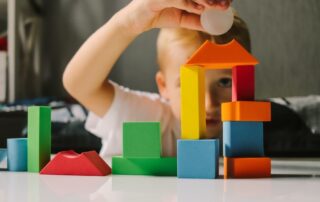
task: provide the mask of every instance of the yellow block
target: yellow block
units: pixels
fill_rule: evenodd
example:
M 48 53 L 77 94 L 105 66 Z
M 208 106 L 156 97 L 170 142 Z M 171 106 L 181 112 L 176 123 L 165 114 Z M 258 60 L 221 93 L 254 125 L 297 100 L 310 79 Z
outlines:
M 181 104 L 181 139 L 199 139 L 205 135 L 206 129 L 205 99 L 205 70 L 197 66 L 187 66 L 189 67 L 182 66 L 180 70 Z

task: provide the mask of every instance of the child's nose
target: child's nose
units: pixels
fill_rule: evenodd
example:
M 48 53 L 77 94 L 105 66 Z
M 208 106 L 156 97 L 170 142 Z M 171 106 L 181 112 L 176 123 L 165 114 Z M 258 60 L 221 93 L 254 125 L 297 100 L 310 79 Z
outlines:
M 205 101 L 205 105 L 206 111 L 207 114 L 211 114 L 216 113 L 216 111 L 220 109 L 220 103 L 215 96 L 212 96 L 208 93 L 207 93 Z
M 218 96 L 214 93 L 210 92 L 206 92 L 205 101 L 205 103 L 206 109 L 220 107 L 220 101 Z

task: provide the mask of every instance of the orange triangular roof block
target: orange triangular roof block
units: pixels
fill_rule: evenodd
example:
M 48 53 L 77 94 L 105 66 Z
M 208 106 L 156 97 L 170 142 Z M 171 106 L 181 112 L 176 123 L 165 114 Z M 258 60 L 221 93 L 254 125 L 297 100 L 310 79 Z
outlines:
M 217 68 L 232 68 L 233 66 L 246 65 L 255 65 L 259 62 L 239 44 L 236 40 L 233 40 L 227 44 L 215 44 L 209 41 L 206 41 L 190 58 L 184 66 L 194 66 L 194 65 L 212 69 Z

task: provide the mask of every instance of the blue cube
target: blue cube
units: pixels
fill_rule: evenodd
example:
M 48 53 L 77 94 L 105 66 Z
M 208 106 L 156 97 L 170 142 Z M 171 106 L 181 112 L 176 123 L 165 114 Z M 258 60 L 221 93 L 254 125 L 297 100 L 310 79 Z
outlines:
M 263 122 L 223 122 L 223 155 L 226 157 L 255 157 L 264 156 L 263 132 Z
M 178 140 L 177 145 L 177 172 L 178 178 L 187 178 L 208 179 L 218 178 L 217 177 L 219 173 L 219 140 L 213 139 L 207 140 Z

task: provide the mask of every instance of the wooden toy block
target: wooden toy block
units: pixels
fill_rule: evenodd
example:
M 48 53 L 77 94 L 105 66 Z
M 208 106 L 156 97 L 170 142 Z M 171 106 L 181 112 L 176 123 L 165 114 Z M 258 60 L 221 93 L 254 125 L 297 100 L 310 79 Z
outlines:
M 222 121 L 249 121 L 262 122 L 271 121 L 271 106 L 270 102 L 266 102 L 244 101 L 235 101 L 237 102 L 232 102 L 222 103 L 221 108 L 221 113 L 222 111 L 221 117 Z
M 210 179 L 217 178 L 219 169 L 219 140 L 212 139 L 208 140 L 178 140 L 177 144 L 178 172 L 178 178 L 191 178 L 206 179 Z
M 180 69 L 180 77 L 181 99 L 181 139 L 198 139 L 204 135 L 206 131 L 206 125 L 205 102 L 205 72 L 203 69 L 196 67 L 183 67 L 183 65 Z
M 264 156 L 263 132 L 263 122 L 244 122 L 223 122 L 223 155 L 227 157 L 240 157 L 247 156 L 245 157 L 253 156 L 257 157 Z
M 27 171 L 27 139 L 25 138 L 9 138 L 11 139 L 7 139 L 7 166 L 9 171 Z
M 0 165 L 2 161 L 6 158 L 7 158 L 7 149 L 3 148 L 0 148 Z
M 177 174 L 177 159 L 174 157 L 149 158 L 126 158 L 119 156 L 115 156 L 113 157 L 112 158 L 112 174 L 131 175 L 141 175 L 164 176 L 176 176 Z
M 193 66 L 195 65 L 200 66 L 203 68 L 213 69 L 230 68 L 240 65 L 255 65 L 259 62 L 239 44 L 236 40 L 232 40 L 230 43 L 221 45 L 217 44 L 207 41 L 192 55 L 185 65 L 189 66 Z
M 71 150 L 65 151 L 60 152 L 41 170 L 40 174 L 57 175 L 71 175 L 92 176 L 103 176 L 111 174 L 111 169 L 99 155 L 94 151 L 90 151 L 79 154 Z
M 271 177 L 271 159 L 269 158 L 264 157 L 250 158 L 233 158 L 225 157 L 224 160 L 224 178 L 262 178 Z
M 248 66 L 236 66 L 232 68 L 232 101 L 252 101 L 254 100 L 255 88 L 255 75 L 254 66 L 250 65 L 246 65 Z
M 28 145 L 28 172 L 38 172 L 50 161 L 51 147 L 51 108 L 44 106 L 33 106 L 28 108 Z
M 126 158 L 160 158 L 161 152 L 161 130 L 159 122 L 124 122 L 123 125 L 123 156 Z

